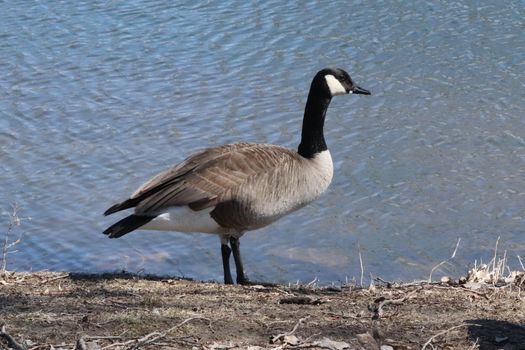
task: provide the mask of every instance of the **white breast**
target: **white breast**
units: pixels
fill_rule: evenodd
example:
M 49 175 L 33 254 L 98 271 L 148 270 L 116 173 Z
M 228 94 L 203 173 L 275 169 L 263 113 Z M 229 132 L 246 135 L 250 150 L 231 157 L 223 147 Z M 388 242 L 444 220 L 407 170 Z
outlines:
M 330 152 L 326 149 L 315 156 L 315 157 L 309 160 L 311 170 L 307 173 L 306 186 L 303 193 L 305 202 L 309 203 L 318 198 L 321 194 L 325 192 L 332 180 L 333 176 L 333 164 Z
M 325 190 L 331 182 L 333 175 L 333 163 L 330 151 L 326 150 L 319 153 L 313 158 L 309 161 L 313 164 L 311 165 L 318 171 L 316 171 L 320 179 L 319 180 L 321 183 L 326 185 Z
M 247 187 L 238 194 L 241 202 L 246 203 L 252 224 L 250 229 L 263 227 L 294 211 L 299 209 L 318 198 L 328 187 L 333 177 L 333 164 L 329 151 L 323 151 L 311 159 L 304 159 L 304 161 L 292 164 L 264 177 L 260 177 L 253 187 Z

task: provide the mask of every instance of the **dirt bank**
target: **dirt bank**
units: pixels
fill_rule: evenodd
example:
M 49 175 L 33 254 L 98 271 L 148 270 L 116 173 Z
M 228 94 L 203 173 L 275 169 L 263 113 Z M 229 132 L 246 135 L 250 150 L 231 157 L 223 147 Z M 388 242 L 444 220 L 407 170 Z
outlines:
M 121 274 L 92 275 L 42 272 L 38 273 L 10 273 L 0 276 L 0 323 L 5 324 L 4 333 L 0 333 L 0 347 L 17 347 L 31 349 L 164 349 L 300 349 L 377 349 L 382 345 L 384 349 L 489 349 L 525 349 L 525 295 L 516 284 L 497 287 L 484 285 L 432 284 L 381 285 L 368 289 L 345 287 L 332 288 L 272 286 L 227 286 L 220 284 Z

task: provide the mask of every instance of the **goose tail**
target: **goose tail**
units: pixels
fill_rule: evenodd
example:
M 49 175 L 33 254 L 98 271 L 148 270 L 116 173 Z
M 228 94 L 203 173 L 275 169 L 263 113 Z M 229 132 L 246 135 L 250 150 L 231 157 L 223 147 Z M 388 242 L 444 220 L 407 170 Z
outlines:
M 133 214 L 125 218 L 112 225 L 102 233 L 106 235 L 110 238 L 118 238 L 134 230 L 139 228 L 149 222 L 155 218 L 155 216 L 149 216 L 137 215 Z
M 131 198 L 116 204 L 112 206 L 104 212 L 105 217 L 106 216 L 114 213 L 120 211 L 134 207 L 138 204 L 140 200 L 136 198 Z

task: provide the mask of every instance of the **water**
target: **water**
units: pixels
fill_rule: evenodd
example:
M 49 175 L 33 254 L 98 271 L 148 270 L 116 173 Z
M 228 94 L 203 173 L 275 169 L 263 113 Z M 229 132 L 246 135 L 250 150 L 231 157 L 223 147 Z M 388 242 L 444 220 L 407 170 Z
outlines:
M 245 235 L 242 240 L 246 269 L 251 278 L 283 282 L 318 278 L 323 282 L 360 278 L 359 251 L 363 259 L 365 279 L 375 276 L 393 280 L 426 278 L 434 265 L 449 257 L 461 237 L 456 257 L 436 274 L 460 275 L 476 259 L 490 260 L 498 235 L 512 267 L 519 267 L 516 255 L 525 255 L 525 88 L 525 37 L 523 33 L 525 10 L 522 1 L 402 2 L 379 1 L 285 2 L 210 1 L 206 3 L 126 0 L 100 2 L 0 2 L 0 174 L 2 226 L 6 229 L 12 202 L 20 206 L 21 225 L 11 234 L 13 239 L 22 233 L 21 241 L 8 257 L 8 269 L 19 270 L 114 271 L 118 270 L 188 276 L 199 279 L 222 279 L 219 243 L 215 236 L 138 231 L 118 240 L 109 240 L 100 232 L 118 218 L 101 216 L 112 203 L 123 199 L 144 181 L 199 148 L 244 140 L 275 143 L 296 148 L 309 82 L 317 70 L 330 65 L 345 68 L 359 85 L 372 91 L 372 96 L 335 97 L 327 115 L 326 135 L 335 163 L 335 178 L 328 192 L 315 203 L 268 227 Z

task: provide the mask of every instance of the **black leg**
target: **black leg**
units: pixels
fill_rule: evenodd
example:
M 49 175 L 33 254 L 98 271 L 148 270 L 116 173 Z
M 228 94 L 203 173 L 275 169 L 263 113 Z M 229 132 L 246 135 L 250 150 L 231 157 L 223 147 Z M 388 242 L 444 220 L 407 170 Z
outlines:
M 238 284 L 248 284 L 250 283 L 249 279 L 245 276 L 240 252 L 240 245 L 239 240 L 240 239 L 231 237 L 230 240 L 231 249 L 233 253 L 235 263 L 236 267 L 237 281 Z
M 233 284 L 233 280 L 231 275 L 229 261 L 229 260 L 231 252 L 230 246 L 229 248 L 227 244 L 221 244 L 221 249 L 223 266 L 224 274 L 224 283 L 227 284 Z

